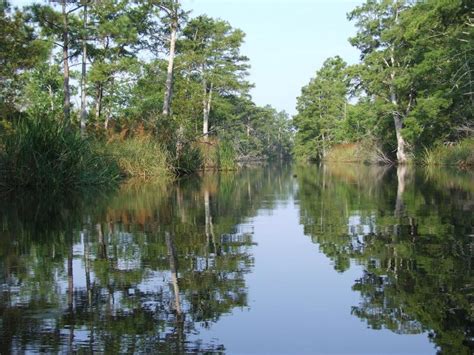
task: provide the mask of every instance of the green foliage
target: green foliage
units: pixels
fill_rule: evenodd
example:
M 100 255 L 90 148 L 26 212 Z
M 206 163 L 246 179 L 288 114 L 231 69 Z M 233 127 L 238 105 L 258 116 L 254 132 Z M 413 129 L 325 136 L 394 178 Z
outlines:
M 308 86 L 304 87 L 298 102 L 298 112 L 294 121 L 297 129 L 295 153 L 298 158 L 305 160 L 315 160 L 324 155 L 325 148 L 335 144 L 369 140 L 375 142 L 385 156 L 392 159 L 405 159 L 413 155 L 420 159 L 426 146 L 430 149 L 444 142 L 456 142 L 468 136 L 472 130 L 473 103 L 472 76 L 474 61 L 472 11 L 465 0 L 424 1 L 414 2 L 393 0 L 381 1 L 367 0 L 348 14 L 348 19 L 354 22 L 358 32 L 350 39 L 351 44 L 360 50 L 361 63 L 346 68 L 344 76 L 340 70 L 330 76 L 329 63 L 335 59 L 329 58 Z M 344 120 L 337 120 L 330 105 L 337 105 L 337 97 L 344 99 L 343 90 L 330 100 L 330 104 L 323 104 L 325 98 L 332 92 L 330 88 L 344 88 L 350 81 L 349 92 L 356 99 L 354 104 L 347 105 Z
M 63 100 L 62 83 L 62 78 L 59 67 L 60 66 L 54 65 L 40 64 L 31 71 L 24 75 L 26 83 L 24 91 L 25 93 L 23 100 L 26 107 L 26 113 L 31 117 L 45 117 L 49 116 L 49 119 L 61 120 L 62 114 L 62 104 Z
M 453 145 L 440 145 L 431 149 L 426 149 L 421 161 L 426 165 L 435 165 L 456 166 L 464 168 L 474 166 L 474 141 L 473 137 L 468 139 L 465 139 Z
M 76 130 L 80 116 L 82 134 L 97 137 L 93 147 L 118 162 L 122 175 L 147 177 L 189 173 L 208 165 L 226 169 L 233 169 L 238 158 L 281 158 L 289 155 L 292 143 L 292 132 L 287 115 L 268 108 L 257 108 L 247 93 L 252 85 L 246 80 L 248 73 L 248 59 L 240 53 L 245 34 L 225 21 L 204 15 L 191 18 L 176 0 L 135 2 L 128 0 L 79 3 L 63 3 L 35 4 L 13 12 L 8 5 L 1 7 L 2 22 L 1 59 L 2 94 L 1 113 L 2 130 L 9 131 L 16 118 L 24 114 L 34 117 L 42 117 L 55 124 L 70 115 L 68 134 Z M 168 62 L 162 54 L 170 51 L 171 24 L 177 20 L 178 27 L 172 81 L 172 103 L 169 115 L 162 115 L 166 81 L 168 76 Z M 210 126 L 206 137 L 219 143 L 207 157 L 194 143 L 202 137 L 204 117 Z M 84 112 L 68 103 L 67 98 L 81 93 L 84 89 Z M 84 61 L 84 71 L 78 71 L 78 58 Z M 119 142 L 108 139 L 117 135 L 121 137 Z M 149 139 L 133 138 L 148 135 Z M 69 66 L 63 58 L 67 54 Z
M 295 151 L 296 155 L 305 160 L 316 160 L 320 158 L 324 158 L 327 149 L 333 144 L 343 142 L 344 136 L 341 127 L 346 119 L 347 107 L 347 97 L 349 89 L 349 84 L 346 72 L 346 64 L 339 56 L 325 60 L 322 68 L 317 72 L 315 78 L 311 80 L 309 84 L 302 89 L 301 95 L 297 100 L 297 106 L 298 114 L 294 117 L 293 121 L 297 131 L 295 145 Z
M 201 150 L 193 144 L 186 142 L 182 147 L 180 152 L 173 162 L 173 168 L 177 175 L 185 175 L 190 174 L 199 170 L 204 166 L 203 158 Z
M 0 182 L 0 187 L 4 189 L 11 189 L 21 187 L 28 187 L 40 189 L 74 189 L 87 186 L 104 184 L 108 185 L 116 183 L 119 178 L 119 169 L 111 158 L 94 151 L 89 141 L 84 139 L 75 131 L 66 130 L 63 125 L 46 117 L 25 117 L 15 124 L 13 130 L 2 137 L 2 146 L 0 160 L 1 171 Z
M 22 92 L 24 81 L 21 74 L 25 71 L 33 68 L 41 63 L 47 58 L 50 47 L 48 43 L 41 41 L 30 22 L 30 14 L 16 9 L 12 10 L 8 1 L 0 4 L 0 78 L 0 119 L 13 118 L 18 115 L 19 107 L 22 97 L 24 93 Z
M 189 21 L 183 31 L 183 38 L 178 44 L 178 48 L 181 53 L 181 60 L 186 67 L 187 75 L 191 75 L 196 76 L 202 83 L 213 84 L 213 89 L 220 92 L 233 93 L 238 93 L 251 87 L 243 78 L 247 75 L 248 63 L 247 65 L 248 58 L 240 54 L 240 48 L 243 43 L 245 34 L 241 30 L 232 28 L 228 22 L 211 18 L 205 15 L 201 15 Z
M 201 168 L 205 170 L 234 170 L 236 167 L 236 156 L 234 148 L 231 142 L 225 140 L 211 139 L 196 142 L 195 145 L 197 148 L 201 158 Z

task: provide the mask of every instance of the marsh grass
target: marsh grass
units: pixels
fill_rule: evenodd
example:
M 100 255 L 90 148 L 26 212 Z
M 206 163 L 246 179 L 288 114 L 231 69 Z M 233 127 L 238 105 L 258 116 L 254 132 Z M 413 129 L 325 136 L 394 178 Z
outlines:
M 217 159 L 219 170 L 229 171 L 231 170 L 235 170 L 237 166 L 236 161 L 236 154 L 235 150 L 233 146 L 230 142 L 224 141 L 220 141 L 217 148 Z
M 119 168 L 111 157 L 96 151 L 90 141 L 81 137 L 78 133 L 66 127 L 62 124 L 45 117 L 25 117 L 18 121 L 9 132 L 2 135 L 0 147 L 0 189 L 7 190 L 23 187 L 54 190 L 59 189 L 75 189 L 85 186 L 116 184 L 120 178 Z
M 340 162 L 359 163 L 376 164 L 389 165 L 393 163 L 374 143 L 349 143 L 347 144 L 337 144 L 330 148 L 323 160 L 329 162 Z
M 421 160 L 424 165 L 431 166 L 443 165 L 446 166 L 456 166 L 462 168 L 474 168 L 474 138 L 467 138 L 453 145 L 440 145 L 432 149 L 426 149 L 424 152 Z
M 99 141 L 95 143 L 96 150 L 116 161 L 120 169 L 122 176 L 129 178 L 140 178 L 144 179 L 159 178 L 166 179 L 172 177 L 172 168 L 169 162 L 169 157 L 167 151 L 163 148 L 161 144 L 150 136 L 139 136 L 123 139 L 113 139 L 108 142 Z
M 233 146 L 230 142 L 225 141 L 214 138 L 204 141 L 196 142 L 196 146 L 199 150 L 201 157 L 201 169 L 206 170 L 219 170 L 226 171 L 235 170 L 237 166 L 236 161 L 236 153 Z

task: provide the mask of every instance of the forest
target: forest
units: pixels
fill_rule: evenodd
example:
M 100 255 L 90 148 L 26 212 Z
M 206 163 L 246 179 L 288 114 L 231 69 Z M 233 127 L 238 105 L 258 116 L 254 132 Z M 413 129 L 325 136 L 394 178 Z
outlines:
M 465 169 L 474 165 L 473 116 L 474 15 L 472 4 L 466 0 L 413 1 L 387 0 L 368 0 L 346 15 L 357 31 L 348 41 L 360 51 L 360 63 L 349 65 L 340 55 L 328 58 L 307 85 L 301 89 L 294 118 L 269 106 L 260 107 L 253 102 L 250 91 L 254 85 L 249 80 L 250 59 L 240 53 L 246 34 L 223 20 L 193 13 L 177 0 L 84 1 L 35 3 L 20 9 L 5 1 L 1 6 L 0 161 L 0 190 L 10 190 L 20 187 L 74 187 L 115 183 L 129 177 L 165 179 L 206 169 L 233 170 L 242 162 L 295 157 L 299 161 L 337 161 L 394 164 L 454 165 Z
M 249 59 L 239 53 L 246 34 L 225 21 L 204 15 L 192 16 L 177 0 L 115 1 L 91 1 L 75 2 L 65 1 L 33 4 L 19 9 L 6 2 L 1 5 L 1 57 L 0 148 L 0 188 L 63 186 L 71 187 L 112 183 L 126 177 L 166 177 L 187 174 L 203 168 L 235 169 L 236 162 L 288 157 L 291 152 L 292 128 L 288 115 L 269 106 L 259 107 L 253 102 L 249 93 L 252 85 L 248 80 Z
M 381 162 L 439 164 L 469 166 L 474 165 L 473 119 L 474 97 L 474 13 L 471 1 L 460 0 L 413 1 L 383 0 L 367 0 L 364 4 L 357 7 L 346 16 L 358 29 L 349 42 L 360 51 L 360 62 L 350 66 L 339 56 L 328 58 L 312 79 L 302 90 L 297 102 L 297 113 L 293 120 L 296 130 L 295 155 L 302 160 L 323 160 Z

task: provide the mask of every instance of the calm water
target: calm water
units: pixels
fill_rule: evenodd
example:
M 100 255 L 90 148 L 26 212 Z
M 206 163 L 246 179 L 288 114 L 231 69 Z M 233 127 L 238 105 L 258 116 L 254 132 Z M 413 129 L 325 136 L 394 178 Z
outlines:
M 474 281 L 472 269 L 474 252 L 474 176 L 469 174 L 346 165 L 302 168 L 281 165 L 246 169 L 235 173 L 213 174 L 190 178 L 173 185 L 129 184 L 116 192 L 93 191 L 81 196 L 36 196 L 29 194 L 4 197 L 0 200 L 0 353 L 93 351 L 113 353 L 145 352 L 150 353 L 220 352 L 235 353 L 370 353 L 471 354 L 474 350 Z

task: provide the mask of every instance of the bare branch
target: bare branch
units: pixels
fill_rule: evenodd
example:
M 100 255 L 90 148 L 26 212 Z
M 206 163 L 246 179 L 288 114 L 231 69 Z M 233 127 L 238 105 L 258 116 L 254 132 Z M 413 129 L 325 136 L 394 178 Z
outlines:
M 68 15 L 73 12 L 83 7 L 83 5 L 81 5 L 71 10 L 69 10 L 66 14 Z

